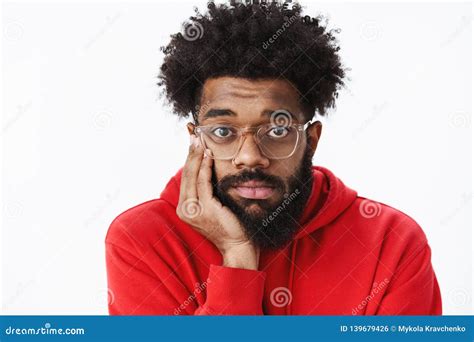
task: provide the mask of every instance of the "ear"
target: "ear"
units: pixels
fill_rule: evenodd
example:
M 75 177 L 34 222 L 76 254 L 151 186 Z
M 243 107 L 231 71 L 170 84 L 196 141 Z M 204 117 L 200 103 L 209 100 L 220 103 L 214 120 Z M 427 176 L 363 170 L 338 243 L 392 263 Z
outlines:
M 313 156 L 315 152 L 321 135 L 322 129 L 322 123 L 319 121 L 313 122 L 315 123 L 310 124 L 306 131 L 309 138 L 309 142 L 312 153 Z
M 187 122 L 187 126 L 186 124 L 189 134 L 192 135 L 194 134 L 194 129 L 195 127 L 193 123 L 189 122 L 188 124 Z

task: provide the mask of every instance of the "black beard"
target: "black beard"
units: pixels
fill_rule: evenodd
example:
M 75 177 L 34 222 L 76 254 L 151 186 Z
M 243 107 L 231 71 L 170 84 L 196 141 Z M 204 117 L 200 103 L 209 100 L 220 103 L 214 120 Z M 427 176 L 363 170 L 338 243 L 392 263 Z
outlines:
M 260 168 L 253 171 L 247 169 L 237 175 L 225 176 L 220 181 L 216 180 L 215 170 L 213 168 L 212 182 L 215 196 L 237 216 L 245 231 L 247 238 L 257 247 L 261 249 L 280 249 L 292 240 L 300 227 L 298 221 L 305 207 L 312 190 L 313 181 L 312 164 L 312 153 L 308 143 L 301 163 L 294 175 L 288 178 L 286 182 L 279 177 L 265 174 Z M 285 195 L 277 205 L 270 205 L 262 200 L 242 199 L 237 203 L 227 192 L 233 185 L 250 180 L 264 181 Z M 252 204 L 257 204 L 262 209 L 255 213 L 246 209 Z

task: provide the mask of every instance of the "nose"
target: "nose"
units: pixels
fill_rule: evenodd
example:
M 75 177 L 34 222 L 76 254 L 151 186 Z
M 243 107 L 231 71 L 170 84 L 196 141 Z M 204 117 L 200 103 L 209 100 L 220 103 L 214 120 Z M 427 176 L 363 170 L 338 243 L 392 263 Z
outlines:
M 234 159 L 234 164 L 238 169 L 247 168 L 267 168 L 270 164 L 270 160 L 262 154 L 258 146 L 253 137 L 249 133 L 243 137 L 243 141 L 241 146 Z

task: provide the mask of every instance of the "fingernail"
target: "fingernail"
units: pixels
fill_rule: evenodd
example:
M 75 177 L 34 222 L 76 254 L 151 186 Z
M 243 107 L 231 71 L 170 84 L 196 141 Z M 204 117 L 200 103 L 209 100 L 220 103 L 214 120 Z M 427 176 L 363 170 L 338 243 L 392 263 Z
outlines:
M 213 155 L 211 150 L 210 149 L 206 149 L 205 151 L 205 155 L 211 157 L 213 156 L 211 155 Z

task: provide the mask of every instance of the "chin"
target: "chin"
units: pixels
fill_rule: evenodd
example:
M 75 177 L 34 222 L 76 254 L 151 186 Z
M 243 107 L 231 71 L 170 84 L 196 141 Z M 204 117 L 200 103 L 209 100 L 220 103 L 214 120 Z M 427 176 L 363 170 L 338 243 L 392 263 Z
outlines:
M 278 204 L 281 199 L 280 196 L 274 196 L 278 198 L 258 199 L 260 200 L 243 198 L 239 196 L 232 196 L 233 199 L 238 206 L 248 215 L 256 219 L 260 218 L 264 218 L 270 214 Z
M 243 206 L 243 208 L 247 213 L 247 214 L 255 217 L 266 216 L 266 210 L 261 207 L 259 203 L 254 203 L 252 204 L 248 204 Z

